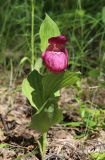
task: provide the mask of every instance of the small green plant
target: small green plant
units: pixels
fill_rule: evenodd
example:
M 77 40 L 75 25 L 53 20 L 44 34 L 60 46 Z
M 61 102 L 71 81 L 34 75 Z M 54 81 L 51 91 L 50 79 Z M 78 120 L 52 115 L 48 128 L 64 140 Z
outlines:
M 44 20 L 41 25 L 39 33 L 40 34 L 41 44 L 41 50 L 43 53 L 44 58 L 42 57 L 46 65 L 46 66 L 51 72 L 42 73 L 35 69 L 33 65 L 33 69 L 26 79 L 23 80 L 22 87 L 22 91 L 29 101 L 31 105 L 35 109 L 35 113 L 32 115 L 30 127 L 40 132 L 41 132 L 42 136 L 38 142 L 42 160 L 45 160 L 46 147 L 47 141 L 46 137 L 48 129 L 53 125 L 62 121 L 63 117 L 62 112 L 58 106 L 59 95 L 56 93 L 62 88 L 75 84 L 79 79 L 78 77 L 79 73 L 75 72 L 71 72 L 66 70 L 68 61 L 67 49 L 64 48 L 64 43 L 66 42 L 66 38 L 63 36 L 59 36 L 60 32 L 58 27 L 54 21 L 47 15 L 46 16 Z M 46 56 L 48 56 L 51 58 L 46 58 Z M 48 40 L 50 44 L 51 43 L 49 46 L 48 42 Z M 64 59 L 61 58 L 63 57 Z
M 92 160 L 105 160 L 105 153 L 103 152 L 104 153 L 99 153 L 95 152 L 97 153 L 91 153 L 90 157 L 91 159 Z

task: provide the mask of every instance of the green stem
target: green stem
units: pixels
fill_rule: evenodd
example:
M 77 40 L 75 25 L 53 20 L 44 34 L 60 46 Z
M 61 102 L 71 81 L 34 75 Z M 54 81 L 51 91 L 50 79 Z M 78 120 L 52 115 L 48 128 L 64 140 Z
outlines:
M 35 69 L 34 68 L 35 55 L 33 54 L 35 54 L 34 41 L 35 41 L 34 36 L 34 19 L 35 5 L 34 0 L 31 0 L 32 4 L 31 2 L 32 6 L 31 19 L 31 55 L 32 53 L 31 62 L 31 70 Z
M 38 144 L 41 156 L 41 160 L 45 160 L 46 155 L 46 151 L 47 141 L 47 133 L 43 133 L 42 136 L 38 142 Z
M 42 149 L 43 153 L 42 156 L 42 160 L 45 160 L 46 155 L 46 151 L 47 139 L 47 133 L 45 133 L 42 135 L 43 139 L 43 143 L 42 141 L 43 145 L 42 143 Z
M 11 70 L 10 77 L 10 85 L 9 83 L 11 89 L 12 86 L 13 80 L 13 62 L 11 58 L 10 61 Z
M 83 47 L 83 29 L 84 31 L 83 22 L 83 17 L 80 17 L 81 29 L 82 42 L 82 49 Z M 81 0 L 78 0 L 78 4 L 79 10 L 82 10 L 82 5 L 81 2 L 82 4 Z

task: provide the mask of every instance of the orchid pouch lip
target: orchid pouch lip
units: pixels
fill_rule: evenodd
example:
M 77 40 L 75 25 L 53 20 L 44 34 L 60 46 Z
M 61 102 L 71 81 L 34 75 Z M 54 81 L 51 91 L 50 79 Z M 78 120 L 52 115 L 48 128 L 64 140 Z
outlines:
M 67 38 L 65 36 L 61 35 L 56 37 L 52 37 L 47 41 L 50 43 L 46 50 L 44 50 L 46 51 L 42 53 L 42 58 L 45 64 L 45 65 L 49 71 L 56 73 L 64 71 L 68 66 L 68 52 L 67 48 L 64 47 L 66 46 L 64 46 L 67 41 Z

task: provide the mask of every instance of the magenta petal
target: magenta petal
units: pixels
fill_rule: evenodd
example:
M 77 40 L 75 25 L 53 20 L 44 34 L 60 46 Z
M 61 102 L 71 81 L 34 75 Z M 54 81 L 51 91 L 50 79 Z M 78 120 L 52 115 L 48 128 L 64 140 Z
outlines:
M 49 38 L 48 42 L 51 44 L 59 44 L 63 45 L 68 41 L 66 37 L 63 35 L 58 36 Z
M 65 70 L 68 66 L 68 51 L 66 48 L 64 52 L 47 51 L 46 51 L 42 54 L 42 58 L 44 61 L 47 68 L 51 71 L 55 73 L 61 72 Z
M 60 36 L 53 37 L 48 40 L 49 44 L 50 43 L 48 47 L 46 48 L 45 52 L 42 53 L 42 58 L 44 62 L 47 69 L 52 72 L 57 73 L 64 71 L 68 66 L 68 51 L 64 46 L 67 41 L 67 39 L 64 35 L 60 35 Z

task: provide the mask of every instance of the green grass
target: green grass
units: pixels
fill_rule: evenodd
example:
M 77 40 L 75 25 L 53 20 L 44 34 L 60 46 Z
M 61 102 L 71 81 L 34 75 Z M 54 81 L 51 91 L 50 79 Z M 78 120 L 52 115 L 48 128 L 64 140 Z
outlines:
M 68 45 L 70 57 L 70 69 L 74 70 L 78 68 L 86 75 L 94 66 L 98 67 L 99 71 L 104 72 L 104 67 L 105 55 L 104 53 L 105 45 L 104 41 L 105 37 L 105 25 L 104 21 L 105 13 L 102 11 L 105 5 L 105 1 L 101 0 L 96 3 L 95 0 L 89 1 L 79 0 L 75 1 L 71 0 L 64 1 L 57 0 L 59 1 L 52 0 L 49 2 L 48 0 L 44 1 L 38 0 L 40 1 L 35 1 L 35 11 L 34 18 L 33 22 L 31 21 L 32 17 L 31 16 L 31 1 L 27 0 L 20 1 L 18 0 L 15 1 L 10 0 L 4 1 L 0 1 L 0 15 L 1 19 L 0 24 L 0 60 L 2 64 L 5 60 L 7 64 L 7 62 L 10 57 L 14 60 L 17 65 L 20 59 L 26 56 L 31 57 L 31 48 L 35 47 L 32 52 L 36 54 L 36 58 L 41 55 L 39 44 L 39 28 L 43 18 L 44 18 L 46 11 L 50 15 L 53 20 L 57 23 L 60 28 L 61 32 L 67 36 L 69 40 Z M 10 49 L 11 55 L 7 53 L 7 49 Z M 32 23 L 33 23 L 33 27 L 32 32 L 31 31 Z M 32 44 L 32 38 L 34 38 L 33 45 Z M 34 34 L 31 37 L 31 33 Z

